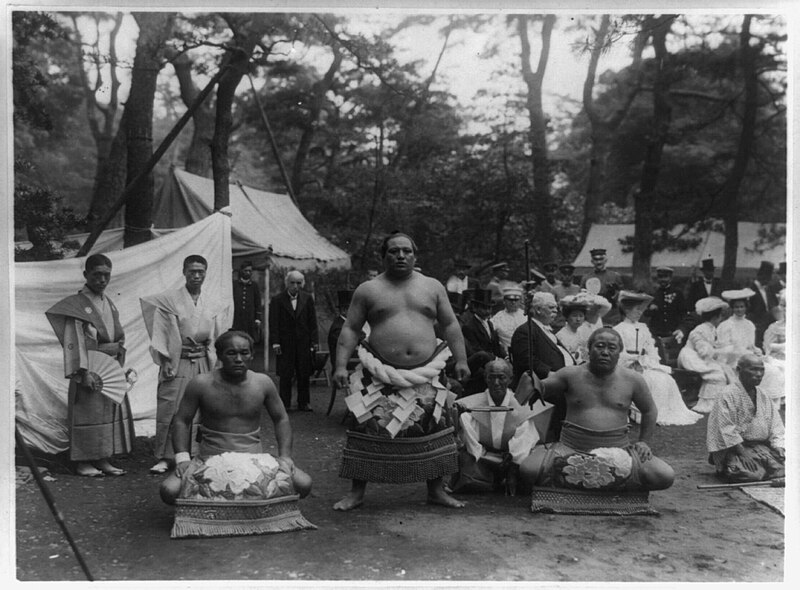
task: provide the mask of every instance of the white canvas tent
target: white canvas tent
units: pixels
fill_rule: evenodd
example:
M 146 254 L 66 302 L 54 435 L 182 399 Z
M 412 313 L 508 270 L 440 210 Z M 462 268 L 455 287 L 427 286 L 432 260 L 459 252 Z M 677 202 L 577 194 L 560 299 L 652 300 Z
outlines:
M 182 261 L 188 254 L 200 254 L 208 260 L 209 266 L 203 291 L 220 300 L 231 300 L 231 244 L 230 217 L 215 213 L 196 223 L 149 242 L 117 252 L 107 250 L 113 264 L 112 278 L 107 291 L 117 306 L 126 336 L 127 359 L 125 368 L 135 368 L 140 378 L 129 394 L 138 435 L 153 435 L 156 403 L 157 368 L 149 354 L 149 339 L 141 316 L 140 297 L 180 286 L 183 282 Z M 14 264 L 15 292 L 15 364 L 17 388 L 16 405 L 16 423 L 27 444 L 44 452 L 57 453 L 67 449 L 67 381 L 64 376 L 62 349 L 44 313 L 52 304 L 81 288 L 84 257 L 52 261 Z
M 271 251 L 271 262 L 283 268 L 295 268 L 303 271 L 341 268 L 350 269 L 350 259 L 348 254 L 328 241 L 306 220 L 288 195 L 272 193 L 236 184 L 230 184 L 230 205 L 233 212 L 232 225 L 232 244 L 234 257 L 256 258 Z M 153 219 L 155 228 L 171 228 L 182 227 L 204 218 L 213 211 L 214 195 L 214 185 L 212 180 L 173 168 L 171 176 L 166 179 L 156 197 Z
M 582 273 L 592 269 L 590 250 L 599 247 L 606 248 L 608 259 L 607 267 L 623 274 L 630 274 L 632 268 L 633 252 L 623 252 L 619 239 L 634 235 L 634 224 L 593 224 L 582 249 L 573 262 L 577 273 Z M 721 268 L 723 263 L 725 239 L 723 232 L 708 230 L 701 233 L 689 233 L 686 237 L 697 237 L 701 239 L 700 244 L 695 248 L 684 251 L 663 251 L 652 254 L 651 267 L 668 266 L 674 269 L 677 276 L 689 276 L 699 265 L 702 260 L 709 257 L 713 259 L 717 268 Z M 743 279 L 754 276 L 762 261 L 770 261 L 777 267 L 779 262 L 786 260 L 785 240 L 781 243 L 767 247 L 759 244 L 759 231 L 772 225 L 783 228 L 786 224 L 764 224 L 749 222 L 739 222 L 738 227 L 737 276 Z M 671 231 L 676 236 L 682 228 L 677 227 Z

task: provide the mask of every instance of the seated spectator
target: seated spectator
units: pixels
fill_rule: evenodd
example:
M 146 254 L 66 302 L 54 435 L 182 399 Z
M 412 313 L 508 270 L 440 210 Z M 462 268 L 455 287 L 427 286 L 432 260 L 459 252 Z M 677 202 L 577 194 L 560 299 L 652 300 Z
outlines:
M 491 323 L 496 331 L 504 354 L 502 356 L 507 357 L 514 331 L 522 324 L 526 321 L 526 317 L 520 306 L 522 295 L 522 288 L 519 286 L 507 286 L 503 292 L 503 299 L 504 309 L 494 314 L 491 318 Z
M 566 318 L 566 324 L 556 334 L 557 337 L 572 355 L 578 364 L 585 362 L 588 358 L 588 333 L 584 330 L 579 329 L 584 323 L 586 311 L 588 307 L 588 302 L 577 300 L 575 295 L 568 295 L 563 297 L 559 303 L 562 315 Z
M 778 370 L 772 373 L 772 378 L 766 371 L 760 387 L 769 394 L 774 403 L 778 401 L 782 403 L 785 397 L 785 362 L 786 332 L 786 300 L 785 291 L 781 291 L 778 295 L 779 305 L 773 309 L 773 315 L 777 320 L 769 325 L 765 332 L 763 341 L 765 370 L 768 365 Z
M 747 287 L 743 289 L 722 291 L 722 297 L 731 307 L 732 315 L 720 323 L 717 330 L 719 342 L 723 345 L 730 345 L 733 349 L 733 353 L 729 359 L 730 366 L 735 367 L 740 356 L 747 353 L 762 355 L 762 350 L 755 345 L 756 325 L 745 316 L 748 310 L 748 300 L 754 296 L 755 292 Z M 778 407 L 784 394 L 784 388 L 783 371 L 774 363 L 765 360 L 764 365 L 765 374 L 762 380 L 761 387 Z
M 738 379 L 723 390 L 714 405 L 709 418 L 707 430 L 707 447 L 710 454 L 709 462 L 716 467 L 717 475 L 730 483 L 739 483 L 784 477 L 785 446 L 784 441 L 784 426 L 778 411 L 759 385 L 764 373 L 763 360 L 756 355 L 748 353 L 740 357 L 737 367 Z
M 539 436 L 533 421 L 534 414 L 532 410 L 519 404 L 508 387 L 512 377 L 511 365 L 503 359 L 494 359 L 484 366 L 485 379 L 488 384 L 488 390 L 457 400 L 461 411 L 459 419 L 460 429 L 459 471 L 453 479 L 452 491 L 489 491 L 499 489 L 505 484 L 506 494 L 515 495 L 519 465 L 529 454 Z
M 729 307 L 722 299 L 712 296 L 699 299 L 694 307 L 702 322 L 690 332 L 687 342 L 678 355 L 678 366 L 683 369 L 697 372 L 701 375 L 702 383 L 699 393 L 699 401 L 693 408 L 694 412 L 709 413 L 721 390 L 735 381 L 736 377 L 728 362 L 729 357 L 734 354 L 732 345 L 723 345 L 718 342 L 717 328 L 721 322 L 723 311 Z
M 650 295 L 623 290 L 619 294 L 619 307 L 624 320 L 614 328 L 621 336 L 623 343 L 623 350 L 620 356 L 620 365 L 641 373 L 649 389 L 658 411 L 658 425 L 683 425 L 694 424 L 703 416 L 688 409 L 685 404 L 677 384 L 671 375 L 671 368 L 662 364 L 655 342 L 647 326 L 639 320 L 652 299 Z M 635 412 L 634 417 L 639 414 Z

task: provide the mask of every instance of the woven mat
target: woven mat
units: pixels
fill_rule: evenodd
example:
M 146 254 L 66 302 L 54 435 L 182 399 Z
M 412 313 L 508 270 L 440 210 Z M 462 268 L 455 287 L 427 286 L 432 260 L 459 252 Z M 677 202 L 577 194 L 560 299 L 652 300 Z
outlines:
M 648 492 L 623 492 L 599 491 L 595 492 L 547 487 L 533 487 L 531 510 L 536 513 L 612 516 L 626 516 L 635 515 L 658 516 L 659 512 L 650 506 Z
M 767 506 L 776 512 L 784 516 L 784 488 L 760 487 L 743 487 L 739 489 L 750 497 Z

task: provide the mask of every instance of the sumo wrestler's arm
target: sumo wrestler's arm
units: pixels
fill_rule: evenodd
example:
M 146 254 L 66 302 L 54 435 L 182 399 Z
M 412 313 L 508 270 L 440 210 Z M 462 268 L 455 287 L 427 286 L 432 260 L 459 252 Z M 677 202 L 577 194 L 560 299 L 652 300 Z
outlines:
M 200 405 L 204 389 L 202 382 L 204 376 L 197 376 L 188 382 L 177 411 L 173 419 L 172 432 L 172 444 L 175 452 L 176 474 L 181 477 L 185 468 L 188 464 L 190 459 L 192 424 Z
M 632 400 L 641 413 L 641 417 L 639 439 L 633 446 L 642 462 L 649 460 L 652 456 L 652 452 L 649 447 L 649 440 L 651 439 L 656 426 L 658 413 L 657 408 L 647 385 L 642 376 L 637 373 L 630 373 L 633 388 L 632 395 Z
M 463 382 L 469 378 L 470 372 L 467 362 L 465 345 L 463 333 L 443 286 L 437 281 L 433 280 L 437 304 L 437 319 L 455 361 L 454 374 L 456 380 Z
M 264 405 L 273 423 L 278 449 L 278 458 L 284 460 L 288 463 L 293 464 L 292 456 L 293 436 L 291 427 L 287 412 L 275 386 L 273 381 L 268 376 L 263 376 L 264 380 Z

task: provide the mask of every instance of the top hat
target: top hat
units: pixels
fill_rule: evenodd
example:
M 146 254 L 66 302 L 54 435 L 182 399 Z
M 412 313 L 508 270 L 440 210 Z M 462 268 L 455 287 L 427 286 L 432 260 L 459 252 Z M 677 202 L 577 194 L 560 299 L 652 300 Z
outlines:
M 462 305 L 461 300 L 462 302 L 462 295 L 456 292 L 448 291 L 447 293 L 448 299 L 452 307 L 457 310 L 460 310 Z
M 555 272 L 558 268 L 558 264 L 555 262 L 548 262 L 542 265 L 542 267 L 545 272 Z
M 713 271 L 715 267 L 714 266 L 714 262 L 712 258 L 707 258 L 701 261 L 701 269 L 704 270 L 709 270 Z
M 492 305 L 492 292 L 485 289 L 478 288 L 471 290 L 469 296 L 469 302 L 491 307 Z
M 558 266 L 560 271 L 565 274 L 569 273 L 574 272 L 575 268 L 573 264 L 567 263 L 562 263 L 562 264 Z
M 354 290 L 337 290 L 337 302 L 339 307 L 344 307 L 349 306 L 352 300 Z
M 670 267 L 664 266 L 660 266 L 656 268 L 656 277 L 665 277 L 674 275 L 674 270 Z
M 590 250 L 590 255 L 592 256 L 596 256 L 605 255 L 607 251 L 605 248 L 595 248 Z
M 774 264 L 768 261 L 762 261 L 758 270 L 757 275 L 762 276 L 772 276 L 774 269 Z

